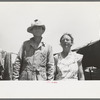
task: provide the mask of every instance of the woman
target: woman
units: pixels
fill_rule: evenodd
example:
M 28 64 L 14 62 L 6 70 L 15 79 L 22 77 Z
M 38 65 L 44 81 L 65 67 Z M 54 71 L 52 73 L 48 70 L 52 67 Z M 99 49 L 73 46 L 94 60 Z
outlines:
M 72 53 L 71 48 L 73 44 L 74 39 L 73 38 L 71 35 L 72 34 L 66 33 L 62 35 L 60 39 L 60 43 L 63 50 L 62 51 L 62 52 L 56 54 L 54 57 L 56 69 L 55 74 L 55 80 L 62 80 L 73 79 L 80 80 L 84 80 L 84 77 L 82 65 L 81 61 L 83 56 L 79 54 L 75 53 L 77 52 L 73 52 Z

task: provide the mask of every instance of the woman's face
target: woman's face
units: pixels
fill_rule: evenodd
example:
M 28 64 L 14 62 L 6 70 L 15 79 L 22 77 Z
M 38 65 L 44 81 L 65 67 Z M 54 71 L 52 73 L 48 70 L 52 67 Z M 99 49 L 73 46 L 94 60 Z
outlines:
M 42 36 L 43 32 L 44 32 L 41 26 L 37 26 L 33 27 L 33 28 L 32 32 L 34 36 Z
M 61 40 L 61 46 L 64 48 L 68 48 L 69 46 L 69 49 L 72 45 L 71 37 L 67 35 L 64 35 Z

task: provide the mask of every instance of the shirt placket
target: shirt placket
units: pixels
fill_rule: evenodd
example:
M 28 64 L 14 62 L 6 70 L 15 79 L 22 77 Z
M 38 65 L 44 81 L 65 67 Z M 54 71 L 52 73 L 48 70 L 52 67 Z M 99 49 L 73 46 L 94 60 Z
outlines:
M 38 59 L 36 59 L 38 55 L 36 54 L 40 52 L 37 51 L 42 48 L 42 44 L 43 44 L 41 41 L 37 49 L 35 49 L 35 43 L 33 44 L 31 43 L 32 48 L 36 51 L 35 52 L 33 56 L 32 67 L 32 79 L 37 80 L 38 80 L 39 70 L 39 66 L 37 65 L 39 65 L 36 60 Z M 36 55 L 37 55 L 37 56 L 36 57 Z

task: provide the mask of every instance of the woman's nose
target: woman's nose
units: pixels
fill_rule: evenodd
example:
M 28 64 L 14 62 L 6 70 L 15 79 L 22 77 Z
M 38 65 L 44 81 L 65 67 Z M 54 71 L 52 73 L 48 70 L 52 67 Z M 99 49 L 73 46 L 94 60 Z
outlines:
M 69 41 L 65 39 L 64 42 L 68 42 Z

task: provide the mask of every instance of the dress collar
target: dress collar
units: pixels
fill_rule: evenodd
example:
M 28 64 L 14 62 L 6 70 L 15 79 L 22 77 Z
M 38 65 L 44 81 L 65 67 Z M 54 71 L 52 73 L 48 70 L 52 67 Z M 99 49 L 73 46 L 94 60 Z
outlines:
M 68 54 L 65 58 L 62 57 L 61 52 L 59 54 L 60 59 L 66 59 L 67 58 L 71 55 L 72 55 L 72 51 L 70 50 Z

